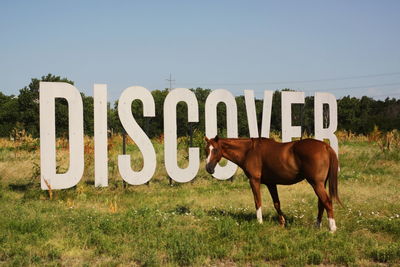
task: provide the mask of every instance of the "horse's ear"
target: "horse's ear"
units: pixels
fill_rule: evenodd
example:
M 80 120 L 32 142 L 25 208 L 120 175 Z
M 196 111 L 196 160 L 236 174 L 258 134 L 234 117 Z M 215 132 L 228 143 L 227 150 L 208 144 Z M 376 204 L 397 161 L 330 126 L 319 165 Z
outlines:
M 209 142 L 209 140 L 206 135 L 205 138 L 204 138 L 207 143 Z
M 215 142 L 218 142 L 219 138 L 217 134 L 214 139 Z

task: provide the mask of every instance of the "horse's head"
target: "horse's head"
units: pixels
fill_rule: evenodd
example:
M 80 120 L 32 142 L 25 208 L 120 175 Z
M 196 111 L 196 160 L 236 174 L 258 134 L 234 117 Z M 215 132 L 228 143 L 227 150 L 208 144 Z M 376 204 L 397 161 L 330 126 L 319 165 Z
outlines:
M 208 173 L 213 174 L 215 169 L 216 164 L 220 161 L 222 156 L 222 152 L 221 147 L 218 141 L 219 141 L 219 139 L 217 135 L 215 138 L 209 139 L 205 136 L 206 146 L 205 148 L 207 157 L 206 165 L 206 169 Z

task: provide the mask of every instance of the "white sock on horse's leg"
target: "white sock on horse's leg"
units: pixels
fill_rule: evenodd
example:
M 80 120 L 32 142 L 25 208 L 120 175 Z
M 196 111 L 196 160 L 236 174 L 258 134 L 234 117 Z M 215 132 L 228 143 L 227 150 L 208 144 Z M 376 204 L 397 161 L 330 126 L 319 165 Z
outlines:
M 262 215 L 262 209 L 260 206 L 256 211 L 257 219 L 260 224 L 264 223 L 263 222 Z
M 337 229 L 335 221 L 336 220 L 332 218 L 328 218 L 329 225 L 329 229 L 331 233 L 334 233 Z

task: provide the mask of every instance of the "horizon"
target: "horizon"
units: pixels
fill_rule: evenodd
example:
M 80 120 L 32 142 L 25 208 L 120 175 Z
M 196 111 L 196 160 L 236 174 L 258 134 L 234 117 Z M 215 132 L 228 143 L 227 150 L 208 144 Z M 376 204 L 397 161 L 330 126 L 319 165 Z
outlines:
M 150 90 L 170 88 L 170 73 L 173 81 L 171 87 L 214 89 L 224 88 L 236 95 L 242 95 L 245 89 L 254 90 L 257 99 L 262 99 L 264 90 L 281 90 L 286 88 L 305 92 L 306 97 L 318 92 L 332 92 L 338 99 L 348 95 L 355 97 L 367 96 L 379 100 L 400 97 L 400 17 L 400 1 L 377 2 L 373 1 L 339 1 L 323 4 L 317 1 L 275 3 L 260 1 L 249 3 L 234 1 L 188 3 L 180 1 L 143 3 L 95 1 L 60 3 L 50 1 L 30 2 L 17 2 L 7 1 L 0 3 L 0 24 L 3 40 L 0 44 L 0 91 L 7 95 L 18 95 L 19 90 L 30 83 L 31 78 L 38 78 L 49 73 L 72 80 L 79 91 L 91 96 L 94 83 L 105 83 L 109 87 L 109 102 L 117 100 L 124 89 L 138 84 Z

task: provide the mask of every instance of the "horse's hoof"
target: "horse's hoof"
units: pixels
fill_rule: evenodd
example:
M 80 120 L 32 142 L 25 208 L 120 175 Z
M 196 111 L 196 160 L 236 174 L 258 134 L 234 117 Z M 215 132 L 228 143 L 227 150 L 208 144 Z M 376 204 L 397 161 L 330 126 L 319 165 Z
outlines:
M 284 228 L 285 226 L 285 222 L 286 222 L 284 217 L 282 215 L 279 219 L 280 226 Z
M 333 218 L 328 218 L 329 225 L 329 229 L 331 233 L 334 233 L 337 229 L 335 221 Z

